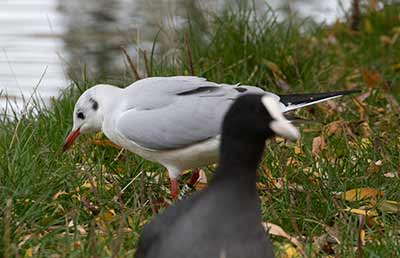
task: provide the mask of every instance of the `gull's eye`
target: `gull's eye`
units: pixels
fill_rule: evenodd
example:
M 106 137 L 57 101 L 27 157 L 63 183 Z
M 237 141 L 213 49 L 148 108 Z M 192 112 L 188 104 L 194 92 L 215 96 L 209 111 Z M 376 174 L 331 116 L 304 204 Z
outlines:
M 77 116 L 78 118 L 83 120 L 84 118 L 85 120 L 85 115 L 84 117 L 83 111 L 82 113 L 81 111 L 77 113 Z

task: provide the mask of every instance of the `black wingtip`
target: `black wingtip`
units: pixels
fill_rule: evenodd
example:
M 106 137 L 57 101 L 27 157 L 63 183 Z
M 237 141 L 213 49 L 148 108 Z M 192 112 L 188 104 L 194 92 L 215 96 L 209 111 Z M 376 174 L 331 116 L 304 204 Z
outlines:
M 343 91 L 337 91 L 320 93 L 298 94 L 279 95 L 280 99 L 280 101 L 286 105 L 290 105 L 290 104 L 294 105 L 303 103 L 314 102 L 325 99 L 331 98 L 337 96 L 342 96 L 362 92 L 359 90 L 345 90 Z

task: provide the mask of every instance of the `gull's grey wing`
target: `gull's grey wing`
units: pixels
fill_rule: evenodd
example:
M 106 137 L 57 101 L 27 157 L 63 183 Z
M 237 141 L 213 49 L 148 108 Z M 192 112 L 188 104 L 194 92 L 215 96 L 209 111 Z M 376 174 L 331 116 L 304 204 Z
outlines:
M 167 105 L 153 109 L 131 109 L 122 113 L 118 120 L 116 125 L 117 129 L 123 136 L 145 148 L 159 150 L 163 150 L 181 148 L 210 138 L 219 135 L 220 129 L 224 114 L 235 98 L 217 97 L 181 96 L 176 96 L 172 102 Z
M 176 95 L 185 96 L 189 95 L 208 96 L 216 95 L 221 96 L 226 94 L 230 91 L 215 91 L 215 89 L 222 88 L 229 89 L 233 92 L 246 93 L 261 93 L 259 94 L 268 93 L 257 87 L 251 86 L 243 86 L 224 84 L 219 84 L 208 81 L 204 78 L 193 76 L 175 76 L 171 77 L 150 77 L 137 81 L 126 88 L 125 93 L 129 100 L 127 101 L 125 110 L 133 108 L 138 109 L 151 109 L 166 106 L 175 100 Z M 273 94 L 278 98 L 280 98 L 277 95 Z
M 118 119 L 116 126 L 118 131 L 125 137 L 145 148 L 159 150 L 164 150 L 180 148 L 220 135 L 220 129 L 225 112 L 239 95 L 251 93 L 266 93 L 257 87 L 247 86 L 235 86 L 210 82 L 202 78 L 190 76 L 177 76 L 175 77 L 154 77 L 138 81 L 126 88 L 126 97 L 125 110 Z
M 176 96 L 183 93 L 206 87 L 213 88 L 218 88 L 221 86 L 215 83 L 206 81 L 206 79 L 193 76 L 176 76 L 172 77 L 150 77 L 137 81 L 126 88 L 125 93 L 128 98 L 125 109 L 153 109 L 163 107 L 175 101 Z

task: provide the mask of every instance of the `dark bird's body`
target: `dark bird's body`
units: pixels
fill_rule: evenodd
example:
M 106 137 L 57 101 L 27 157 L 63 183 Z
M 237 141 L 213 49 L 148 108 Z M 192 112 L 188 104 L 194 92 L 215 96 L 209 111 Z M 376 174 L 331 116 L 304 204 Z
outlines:
M 222 135 L 219 166 L 212 181 L 207 189 L 168 208 L 147 225 L 143 229 L 135 258 L 181 258 L 185 257 L 198 258 L 266 258 L 274 257 L 271 244 L 261 224 L 260 204 L 256 188 L 256 171 L 262 155 L 266 139 L 277 133 L 268 127 L 273 119 L 261 102 L 262 95 L 248 95 L 238 99 L 228 112 L 224 120 Z M 293 139 L 297 132 L 291 131 Z M 293 127 L 283 122 L 284 126 Z

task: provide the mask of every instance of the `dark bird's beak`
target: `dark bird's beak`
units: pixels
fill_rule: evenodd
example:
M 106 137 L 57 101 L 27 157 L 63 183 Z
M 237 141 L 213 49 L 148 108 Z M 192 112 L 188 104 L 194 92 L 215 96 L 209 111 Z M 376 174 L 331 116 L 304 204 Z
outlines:
M 63 149 L 63 151 L 65 151 L 72 145 L 75 140 L 80 134 L 80 128 L 77 129 L 72 131 L 71 131 L 67 137 L 66 138 L 64 142 Z

